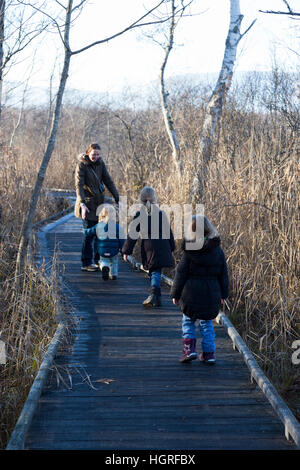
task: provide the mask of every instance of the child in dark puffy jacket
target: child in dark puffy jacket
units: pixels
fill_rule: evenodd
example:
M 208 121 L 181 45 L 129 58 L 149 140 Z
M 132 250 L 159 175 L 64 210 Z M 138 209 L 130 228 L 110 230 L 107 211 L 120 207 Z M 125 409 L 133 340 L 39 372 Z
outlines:
M 196 347 L 196 331 L 195 322 L 199 319 L 199 328 L 202 339 L 202 352 L 200 356 L 201 361 L 210 364 L 215 364 L 215 335 L 212 320 L 218 315 L 221 305 L 228 296 L 229 283 L 227 266 L 224 253 L 220 245 L 220 239 L 217 231 L 206 217 L 201 215 L 192 216 L 192 221 L 183 242 L 183 255 L 177 266 L 175 278 L 171 291 L 171 295 L 174 304 L 178 305 L 183 313 L 182 322 L 183 354 L 180 359 L 181 362 L 189 362 L 197 358 Z
M 98 223 L 91 228 L 85 230 L 85 235 L 96 235 L 96 246 L 99 257 L 99 267 L 102 273 L 103 280 L 107 280 L 109 279 L 116 280 L 118 276 L 118 253 L 121 252 L 125 240 L 125 236 L 121 227 L 116 221 L 116 215 L 113 206 L 106 204 L 102 204 L 98 217 Z

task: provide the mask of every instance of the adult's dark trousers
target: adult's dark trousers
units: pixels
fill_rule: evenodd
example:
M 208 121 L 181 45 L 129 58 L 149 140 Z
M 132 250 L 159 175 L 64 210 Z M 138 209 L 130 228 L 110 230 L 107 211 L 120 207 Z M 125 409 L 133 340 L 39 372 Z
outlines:
M 82 266 L 88 266 L 92 264 L 94 258 L 94 263 L 98 265 L 99 259 L 99 255 L 97 251 L 96 244 L 96 240 L 97 240 L 95 235 L 85 235 L 83 232 L 82 253 L 81 258 Z M 82 221 L 84 229 L 90 228 L 96 225 L 99 222 L 96 220 L 91 220 L 83 219 Z

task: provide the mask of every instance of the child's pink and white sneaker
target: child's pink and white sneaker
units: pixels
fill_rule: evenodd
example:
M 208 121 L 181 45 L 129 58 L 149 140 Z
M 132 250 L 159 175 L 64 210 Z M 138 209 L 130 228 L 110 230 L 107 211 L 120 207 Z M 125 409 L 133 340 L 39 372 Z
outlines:
M 196 344 L 196 339 L 184 339 L 183 342 L 183 353 L 180 359 L 180 362 L 189 362 L 196 359 L 197 358 L 197 354 L 195 350 Z

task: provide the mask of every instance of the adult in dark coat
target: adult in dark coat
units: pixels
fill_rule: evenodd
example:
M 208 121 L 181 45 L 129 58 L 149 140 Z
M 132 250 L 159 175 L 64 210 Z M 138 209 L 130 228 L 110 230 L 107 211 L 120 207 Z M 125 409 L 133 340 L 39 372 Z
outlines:
M 156 203 L 156 195 L 154 189 L 150 187 L 144 187 L 140 194 L 141 208 L 135 215 L 129 227 L 129 233 L 126 241 L 122 249 L 125 261 L 127 261 L 127 256 L 132 254 L 137 239 L 141 237 L 141 255 L 143 267 L 149 271 L 151 282 L 151 289 L 150 294 L 143 303 L 144 307 L 148 308 L 153 306 L 157 307 L 161 306 L 161 292 L 160 285 L 162 268 L 174 266 L 174 261 L 172 253 L 175 248 L 174 237 L 165 213 L 160 210 Z
M 119 194 L 108 171 L 104 162 L 101 157 L 101 149 L 99 144 L 95 143 L 90 145 L 85 154 L 79 155 L 75 173 L 75 185 L 76 193 L 75 216 L 82 219 L 84 229 L 89 229 L 98 223 L 98 217 L 96 213 L 98 206 L 104 203 L 104 184 L 112 194 L 117 204 L 119 200 Z M 81 260 L 82 262 L 82 270 L 87 271 L 94 271 L 99 268 L 92 263 L 93 257 L 96 265 L 100 259 L 96 249 L 95 243 L 96 239 L 94 235 L 85 234 L 83 239 Z
M 197 357 L 195 350 L 196 343 L 195 322 L 199 318 L 200 333 L 203 339 L 202 344 L 203 352 L 200 359 L 209 362 L 214 362 L 214 333 L 211 320 L 218 315 L 222 301 L 228 296 L 228 290 L 229 286 L 227 266 L 224 253 L 220 245 L 220 239 L 215 228 L 210 223 L 206 217 L 204 218 L 204 242 L 202 247 L 195 250 L 186 248 L 186 239 L 183 243 L 183 255 L 177 266 L 175 278 L 171 291 L 171 295 L 175 304 L 178 304 L 183 314 L 183 328 L 184 350 L 181 358 L 181 362 L 187 362 Z M 195 225 L 198 217 L 198 222 L 201 216 L 195 216 L 193 220 L 194 226 L 192 231 L 195 232 Z M 190 241 L 196 241 L 189 238 Z

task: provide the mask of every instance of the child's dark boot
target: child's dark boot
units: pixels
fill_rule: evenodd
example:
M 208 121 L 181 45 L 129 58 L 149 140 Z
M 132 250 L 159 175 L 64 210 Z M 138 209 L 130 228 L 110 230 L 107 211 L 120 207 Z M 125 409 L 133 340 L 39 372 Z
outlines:
M 146 308 L 152 308 L 154 304 L 155 300 L 155 296 L 154 289 L 153 286 L 150 291 L 150 295 L 143 301 L 143 306 Z
M 143 306 L 146 308 L 158 307 L 159 305 L 158 291 L 161 290 L 156 287 L 151 287 L 150 294 L 143 302 Z
M 109 279 L 109 267 L 105 266 L 102 269 L 102 278 L 105 282 L 106 281 Z
M 196 359 L 197 358 L 197 354 L 195 350 L 196 346 L 196 339 L 192 339 L 188 338 L 190 339 L 184 339 L 183 342 L 183 353 L 180 359 L 180 362 L 189 362 Z
M 155 297 L 153 306 L 157 308 L 161 307 L 161 289 L 159 288 L 154 288 L 156 289 L 155 292 Z

